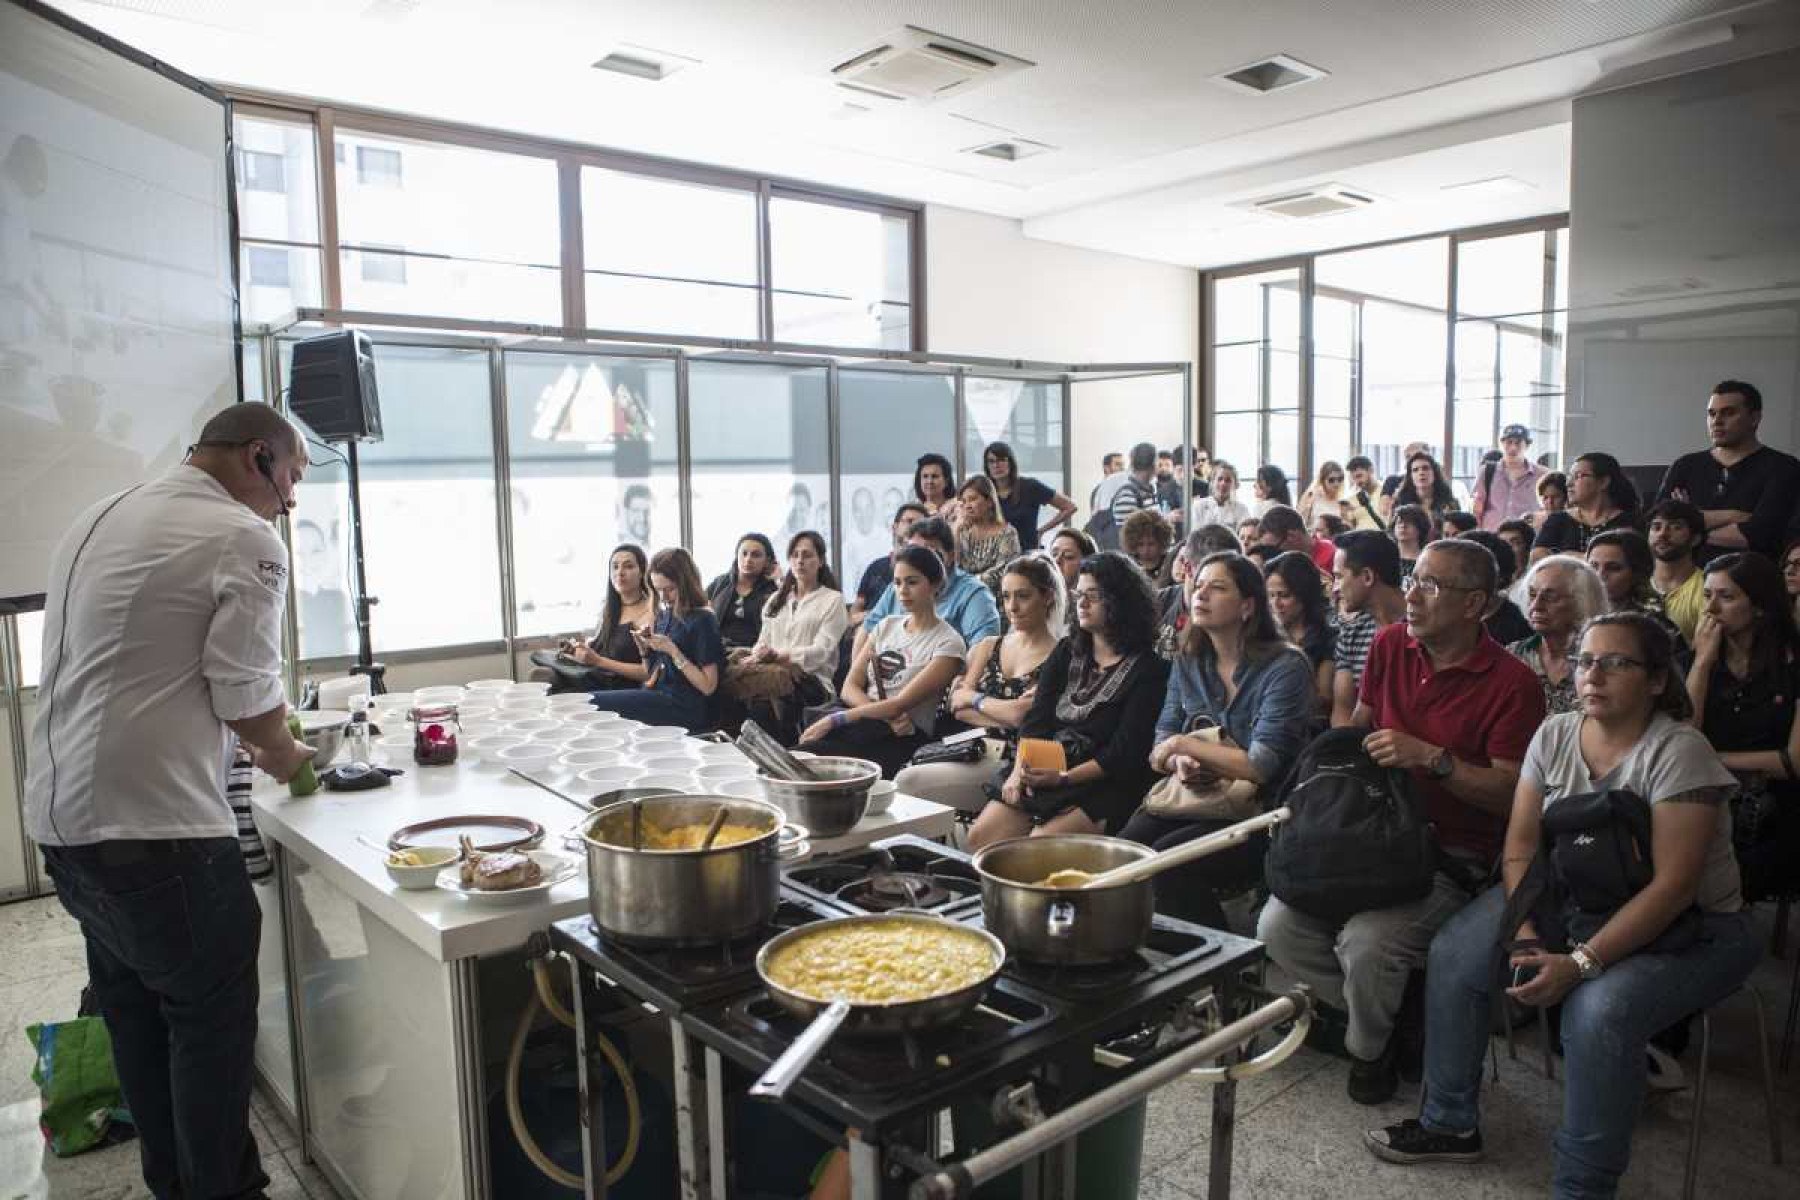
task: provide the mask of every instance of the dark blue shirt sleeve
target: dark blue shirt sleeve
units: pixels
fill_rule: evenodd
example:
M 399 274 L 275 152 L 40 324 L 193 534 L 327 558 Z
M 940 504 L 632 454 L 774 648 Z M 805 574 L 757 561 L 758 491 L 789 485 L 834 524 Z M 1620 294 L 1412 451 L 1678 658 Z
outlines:
M 687 657 L 701 667 L 723 664 L 725 652 L 716 619 L 710 610 L 699 610 L 689 615 L 672 638 Z

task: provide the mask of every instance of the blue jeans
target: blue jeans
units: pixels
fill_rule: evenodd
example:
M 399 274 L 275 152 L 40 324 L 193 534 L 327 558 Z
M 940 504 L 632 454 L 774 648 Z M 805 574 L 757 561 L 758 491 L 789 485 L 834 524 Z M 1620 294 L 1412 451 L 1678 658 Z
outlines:
M 1554 1137 L 1553 1196 L 1563 1200 L 1613 1197 L 1629 1159 L 1631 1134 L 1646 1087 L 1646 1046 L 1652 1034 L 1723 999 L 1747 980 L 1761 952 L 1745 913 L 1705 915 L 1698 943 L 1676 954 L 1637 953 L 1608 968 L 1598 979 L 1578 984 L 1562 1001 L 1561 1035 L 1565 1057 L 1563 1119 Z M 1452 1134 L 1478 1128 L 1481 1075 L 1502 965 L 1497 941 L 1504 898 L 1502 887 L 1487 890 L 1449 921 L 1431 943 L 1428 969 L 1424 1099 L 1420 1121 L 1429 1129 Z
M 653 725 L 680 725 L 691 733 L 704 731 L 710 724 L 709 706 L 697 692 L 679 693 L 667 690 L 636 687 L 622 690 L 596 691 L 590 694 L 594 708 L 612 711 L 626 718 Z
M 82 928 L 93 989 L 108 1030 L 123 1094 L 139 1131 L 141 1164 L 146 1184 L 158 1200 L 261 1197 L 268 1183 L 249 1124 L 252 1060 L 257 1022 L 260 911 L 235 837 L 168 841 L 120 841 L 41 849 L 59 898 Z

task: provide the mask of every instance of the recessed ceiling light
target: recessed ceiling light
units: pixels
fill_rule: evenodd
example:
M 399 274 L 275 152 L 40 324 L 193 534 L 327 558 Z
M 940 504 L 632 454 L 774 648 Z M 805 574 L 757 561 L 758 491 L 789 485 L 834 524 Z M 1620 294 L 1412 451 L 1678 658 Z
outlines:
M 1262 95 L 1284 90 L 1327 77 L 1329 72 L 1282 53 L 1212 76 L 1215 82 L 1232 89 Z
M 1458 198 L 1516 195 L 1536 190 L 1535 185 L 1509 175 L 1492 177 L 1441 186 L 1440 191 L 1454 194 Z
M 699 60 L 665 51 L 634 45 L 621 45 L 592 64 L 593 68 L 653 82 L 661 81 L 689 66 L 697 65 Z
M 1006 162 L 1014 162 L 1040 155 L 1055 148 L 1049 145 L 1020 138 L 1013 138 L 983 144 L 968 148 L 964 152 Z

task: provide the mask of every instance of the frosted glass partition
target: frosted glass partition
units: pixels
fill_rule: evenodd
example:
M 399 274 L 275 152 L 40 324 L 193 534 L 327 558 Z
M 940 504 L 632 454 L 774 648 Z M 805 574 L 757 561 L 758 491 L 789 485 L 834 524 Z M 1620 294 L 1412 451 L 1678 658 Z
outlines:
M 611 549 L 628 540 L 650 551 L 680 541 L 676 368 L 673 359 L 511 351 L 504 354 L 511 498 L 515 604 L 518 636 L 529 637 L 564 633 L 596 624 L 604 598 Z M 497 623 L 481 637 L 497 636 Z
M 1184 431 L 1184 387 L 1180 375 L 1167 374 L 1123 379 L 1074 380 L 1071 391 L 1071 444 L 1081 449 L 1073 464 L 1073 489 L 1068 493 L 1080 508 L 1077 518 L 1085 520 L 1091 509 L 1091 495 L 1101 478 L 1101 457 L 1110 451 L 1128 455 L 1132 445 L 1147 441 L 1161 450 L 1170 450 L 1182 444 L 1183 438 L 1198 442 L 1197 428 Z
M 892 518 L 901 502 L 913 498 L 912 481 L 918 457 L 932 451 L 954 460 L 956 444 L 954 379 L 947 374 L 847 369 L 839 372 L 839 425 L 841 497 L 849 516 L 842 538 L 840 575 L 848 594 L 870 561 L 890 551 Z
M 731 568 L 737 540 L 746 532 L 764 532 L 774 544 L 777 556 L 784 556 L 790 537 L 809 528 L 831 540 L 830 456 L 826 368 L 768 363 L 689 361 L 689 383 L 692 527 L 691 547 L 704 580 Z
M 964 379 L 964 475 L 975 475 L 984 469 L 984 448 L 997 441 L 1006 443 L 1012 450 L 1022 476 L 1035 477 L 1058 492 L 1065 491 L 1064 458 L 1067 438 L 1063 407 L 1063 389 L 1060 381 L 1035 381 L 971 375 Z M 1052 510 L 1045 509 L 1040 515 L 1039 525 Z

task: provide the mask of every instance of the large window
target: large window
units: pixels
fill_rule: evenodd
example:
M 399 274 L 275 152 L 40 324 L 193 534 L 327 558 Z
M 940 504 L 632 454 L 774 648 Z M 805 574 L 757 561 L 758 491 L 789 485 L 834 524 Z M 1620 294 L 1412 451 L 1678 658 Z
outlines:
M 649 552 L 680 540 L 676 382 L 672 359 L 593 356 L 548 352 L 507 352 L 505 361 L 517 634 L 528 637 L 567 632 L 596 624 L 604 597 L 611 550 L 622 542 L 633 542 Z
M 906 349 L 912 347 L 911 308 L 912 221 L 911 215 L 777 196 L 769 204 L 772 284 L 773 340 L 797 343 Z
M 562 324 L 559 204 L 556 164 L 553 160 L 438 143 L 379 136 L 339 128 L 336 140 L 355 158 L 355 171 L 337 171 L 338 230 L 343 307 L 354 310 L 554 325 Z
M 1246 267 L 1208 276 L 1208 305 L 1213 334 L 1206 395 L 1214 454 L 1232 460 L 1246 476 L 1264 462 L 1279 465 L 1299 485 L 1324 462 L 1367 453 L 1381 474 L 1398 473 L 1403 445 L 1420 440 L 1431 447 L 1466 503 L 1485 453 L 1495 448 L 1502 427 L 1519 422 L 1534 430 L 1533 452 L 1545 462 L 1558 462 L 1561 437 L 1568 236 L 1565 224 L 1548 222 L 1532 227 L 1423 238 L 1316 256 L 1297 263 Z M 1301 411 L 1311 412 L 1306 429 L 1298 428 Z
M 320 236 L 314 133 L 310 123 L 240 114 L 234 119 L 234 137 L 238 153 L 237 189 L 242 319 L 247 323 L 270 322 L 301 306 L 321 304 Z
M 839 372 L 841 469 L 840 491 L 848 516 L 842 539 L 843 583 L 848 596 L 870 562 L 891 550 L 891 525 L 898 505 L 913 497 L 912 482 L 917 458 L 932 451 L 954 460 L 956 439 L 954 381 L 945 374 L 846 369 Z

